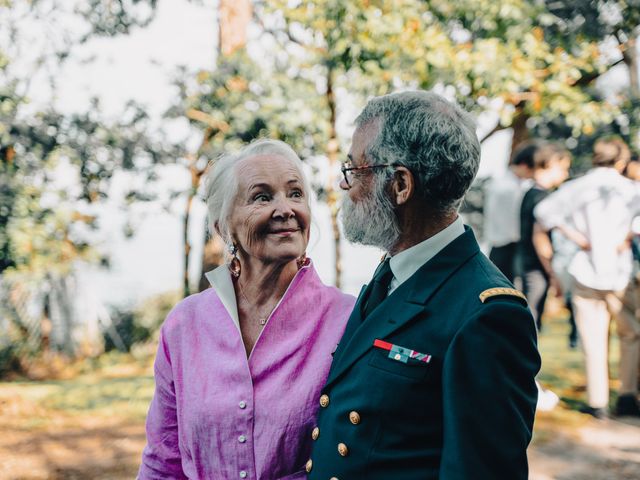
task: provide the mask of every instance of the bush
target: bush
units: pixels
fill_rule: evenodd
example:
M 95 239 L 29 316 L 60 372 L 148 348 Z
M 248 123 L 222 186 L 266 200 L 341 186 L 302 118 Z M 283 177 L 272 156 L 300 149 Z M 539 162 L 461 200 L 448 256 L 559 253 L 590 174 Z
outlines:
M 148 341 L 156 337 L 157 331 L 169 312 L 180 299 L 179 292 L 169 292 L 152 297 L 146 300 L 134 310 L 115 310 L 112 315 L 113 327 L 104 332 L 105 351 L 116 349 L 124 351 L 130 351 L 132 346 Z

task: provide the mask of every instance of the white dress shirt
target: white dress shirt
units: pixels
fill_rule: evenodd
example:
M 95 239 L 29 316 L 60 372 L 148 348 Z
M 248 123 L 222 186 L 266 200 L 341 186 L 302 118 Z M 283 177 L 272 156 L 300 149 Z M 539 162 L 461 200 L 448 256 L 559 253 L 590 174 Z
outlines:
M 592 289 L 617 291 L 625 288 L 629 281 L 632 268 L 632 257 L 630 248 L 620 249 L 631 230 L 632 219 L 640 212 L 640 189 L 634 182 L 622 176 L 613 168 L 598 167 L 593 169 L 582 177 L 571 181 L 565 184 L 538 204 L 534 211 L 534 215 L 543 228 L 549 230 L 556 227 L 565 226 L 582 234 L 590 242 L 591 250 L 578 250 L 569 266 L 569 272 L 577 282 Z
M 496 177 L 489 181 L 485 187 L 484 210 L 484 239 L 490 247 L 500 247 L 516 242 L 520 239 L 520 209 L 523 195 L 533 184 L 532 179 L 521 179 L 509 169 L 502 176 Z
M 408 279 L 421 267 L 465 231 L 462 219 L 458 216 L 454 222 L 433 236 L 391 257 L 389 262 L 393 277 L 391 281 L 388 294 L 392 292 Z

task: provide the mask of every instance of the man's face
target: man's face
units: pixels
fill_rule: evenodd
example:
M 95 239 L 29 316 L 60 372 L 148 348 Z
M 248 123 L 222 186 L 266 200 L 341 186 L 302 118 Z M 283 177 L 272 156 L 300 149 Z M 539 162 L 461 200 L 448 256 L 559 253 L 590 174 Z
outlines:
M 373 169 L 354 171 L 353 177 L 348 186 L 343 178 L 341 188 L 346 191 L 343 198 L 341 214 L 345 237 L 352 242 L 379 247 L 384 250 L 388 250 L 397 243 L 400 233 L 395 211 L 395 207 L 391 201 L 386 188 L 386 184 L 378 180 Z M 374 121 L 357 128 L 353 135 L 351 148 L 348 156 L 352 167 L 368 166 L 373 164 L 365 155 L 371 143 L 375 140 L 379 130 L 379 123 Z

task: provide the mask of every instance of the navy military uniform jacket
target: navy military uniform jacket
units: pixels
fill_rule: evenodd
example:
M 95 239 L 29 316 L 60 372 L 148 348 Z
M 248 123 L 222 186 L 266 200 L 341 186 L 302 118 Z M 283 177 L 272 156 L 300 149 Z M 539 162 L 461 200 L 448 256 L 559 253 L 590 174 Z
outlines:
M 528 479 L 526 448 L 531 438 L 537 394 L 534 378 L 540 367 L 534 322 L 526 304 L 498 270 L 481 252 L 471 230 L 466 226 L 466 232 L 453 241 L 387 297 L 364 321 L 361 317 L 362 292 L 335 354 L 327 382 L 322 392 L 317 426 L 313 431 L 314 445 L 307 469 L 310 480 L 415 480 L 438 479 L 443 480 Z

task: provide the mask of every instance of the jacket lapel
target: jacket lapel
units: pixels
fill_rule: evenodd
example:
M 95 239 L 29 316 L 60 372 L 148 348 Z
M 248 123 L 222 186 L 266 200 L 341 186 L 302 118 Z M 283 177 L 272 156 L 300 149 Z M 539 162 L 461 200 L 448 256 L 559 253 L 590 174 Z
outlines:
M 363 298 L 366 298 L 366 292 L 370 287 L 371 281 L 369 285 L 364 285 L 361 290 L 348 321 L 343 334 L 337 347 L 333 357 L 332 366 L 336 364 L 337 359 L 341 356 L 344 351 L 344 347 L 357 329 L 362 323 L 362 317 L 361 315 Z
M 372 347 L 375 339 L 383 339 L 409 322 L 424 310 L 429 301 L 442 284 L 458 269 L 480 250 L 470 227 L 465 227 L 466 231 L 425 264 L 408 280 L 399 287 L 362 323 L 360 316 L 359 304 L 363 298 L 362 291 L 346 328 L 327 380 L 327 385 L 331 384 Z

